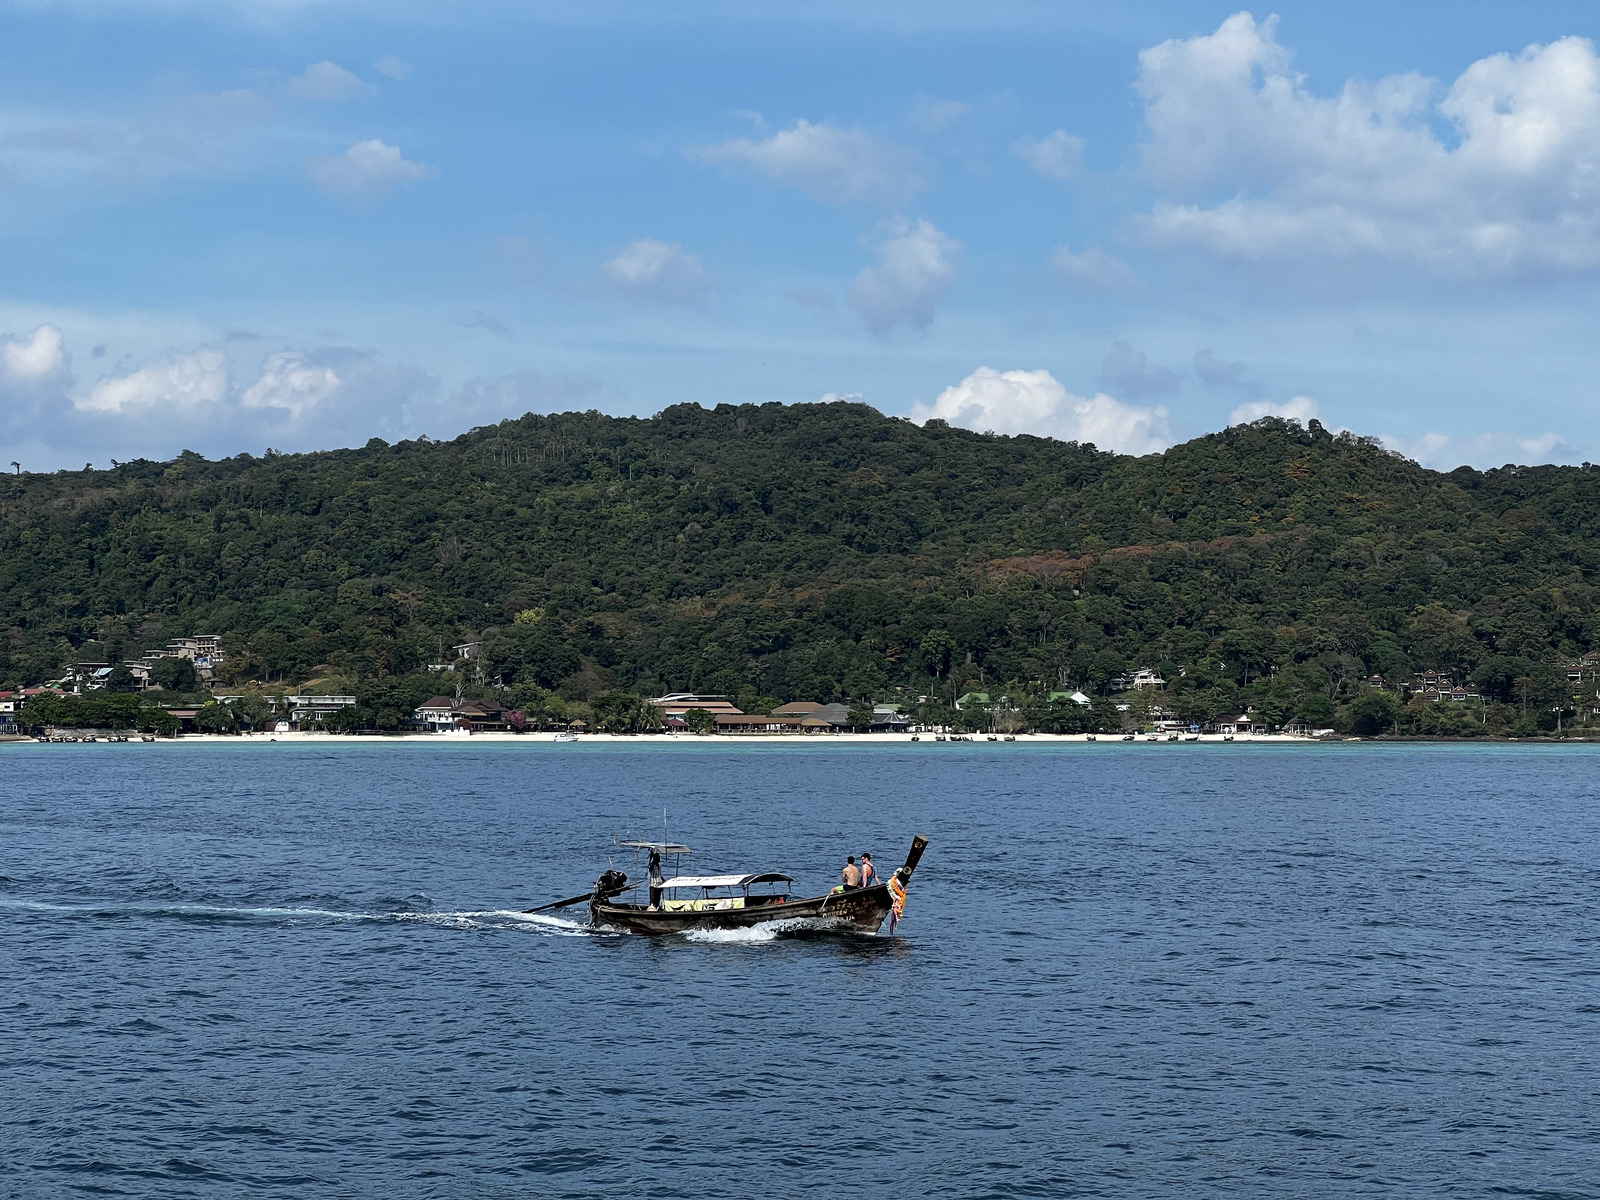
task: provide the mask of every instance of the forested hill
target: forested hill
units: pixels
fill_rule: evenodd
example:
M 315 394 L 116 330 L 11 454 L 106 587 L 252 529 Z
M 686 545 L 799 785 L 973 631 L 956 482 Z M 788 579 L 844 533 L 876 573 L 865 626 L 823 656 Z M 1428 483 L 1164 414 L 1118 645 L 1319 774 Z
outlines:
M 1136 459 L 1034 437 L 1001 437 L 886 417 L 862 405 L 675 406 L 648 420 L 588 414 L 531 415 L 440 443 L 425 439 L 325 453 L 124 463 L 111 470 L 15 475 L 0 486 L 0 589 L 9 635 L 0 651 L 0 682 L 27 685 L 58 676 L 67 661 L 129 658 L 183 633 L 224 633 L 229 681 L 369 680 L 413 675 L 464 642 L 483 641 L 482 672 L 531 705 L 549 689 L 577 701 L 609 691 L 701 690 L 780 700 L 885 697 L 978 686 L 1100 687 L 1124 668 L 1155 666 L 1196 711 L 1266 696 L 1284 712 L 1319 694 L 1340 703 L 1374 671 L 1396 679 L 1422 667 L 1478 673 L 1510 700 L 1507 679 L 1599 645 L 1600 471 L 1552 467 L 1433 473 L 1363 440 L 1271 418 Z

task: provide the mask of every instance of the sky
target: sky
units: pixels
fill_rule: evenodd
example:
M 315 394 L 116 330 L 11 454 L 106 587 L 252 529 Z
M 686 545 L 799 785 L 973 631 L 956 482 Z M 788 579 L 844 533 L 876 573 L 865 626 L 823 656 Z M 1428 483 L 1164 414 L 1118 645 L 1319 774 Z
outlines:
M 308 450 L 458 433 L 525 413 L 588 409 L 645 416 L 673 404 L 861 400 L 886 413 L 1004 433 L 1035 432 L 1138 455 L 1270 413 L 1349 429 L 1436 468 L 1600 459 L 1600 56 L 1600 7 L 1561 3 L 1296 3 L 1256 9 L 1172 0 L 1125 6 L 1009 0 L 955 3 L 415 3 L 408 0 L 0 0 L 0 459 L 35 472 L 173 455 Z

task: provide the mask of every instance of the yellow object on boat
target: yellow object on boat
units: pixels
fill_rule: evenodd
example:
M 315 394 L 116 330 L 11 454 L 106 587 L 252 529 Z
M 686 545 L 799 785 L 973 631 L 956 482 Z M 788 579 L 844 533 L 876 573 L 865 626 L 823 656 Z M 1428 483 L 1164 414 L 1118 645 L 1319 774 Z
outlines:
M 742 896 L 732 898 L 680 900 L 665 900 L 663 906 L 664 910 L 670 912 L 701 911 L 716 911 L 736 909 L 745 907 L 745 900 Z

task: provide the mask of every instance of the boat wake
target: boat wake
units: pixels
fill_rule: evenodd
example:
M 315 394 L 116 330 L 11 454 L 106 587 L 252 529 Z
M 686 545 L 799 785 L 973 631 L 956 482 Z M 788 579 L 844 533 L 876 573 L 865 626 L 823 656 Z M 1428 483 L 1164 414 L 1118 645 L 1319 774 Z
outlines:
M 515 910 L 481 910 L 431 911 L 427 909 L 375 911 L 289 904 L 241 906 L 166 901 L 67 904 L 0 895 L 0 913 L 52 915 L 108 921 L 167 921 L 197 924 L 270 926 L 275 927 L 361 925 L 417 925 L 461 931 L 510 931 L 561 937 L 617 936 L 617 931 L 592 927 L 589 923 L 546 914 L 530 914 Z M 708 944 L 757 944 L 810 937 L 873 937 L 848 922 L 825 917 L 779 919 L 742 929 L 690 929 L 679 935 L 688 942 Z
M 475 911 L 389 914 L 390 919 L 431 924 L 447 928 L 472 929 L 524 929 L 559 936 L 588 936 L 597 932 L 589 924 L 541 914 L 528 914 L 515 910 L 483 910 Z
M 824 918 L 791 918 L 772 921 L 746 928 L 726 929 L 693 929 L 685 931 L 681 936 L 689 942 L 721 944 L 756 944 L 810 936 L 875 936 L 848 922 Z
M 115 921 L 137 919 L 227 924 L 254 923 L 281 925 L 362 923 L 367 924 L 418 924 L 461 930 L 518 930 L 558 936 L 586 936 L 596 932 L 586 923 L 511 910 L 412 911 L 358 911 L 294 905 L 230 906 L 202 903 L 140 902 L 101 904 L 66 904 L 0 896 L 0 911 L 94 918 Z

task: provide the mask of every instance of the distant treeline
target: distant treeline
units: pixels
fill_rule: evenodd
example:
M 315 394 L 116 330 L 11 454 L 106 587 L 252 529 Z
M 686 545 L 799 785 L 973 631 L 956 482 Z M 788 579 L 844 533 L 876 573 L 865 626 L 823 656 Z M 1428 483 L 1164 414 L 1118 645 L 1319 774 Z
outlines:
M 1584 719 L 1557 664 L 1600 645 L 1594 578 L 1600 559 L 1600 472 L 1563 466 L 1432 473 L 1363 439 L 1271 418 L 1136 459 L 1036 437 L 1002 437 L 885 417 L 864 405 L 675 406 L 648 420 L 581 413 L 525 417 L 441 443 L 424 439 L 327 453 L 123 463 L 112 470 L 12 476 L 0 488 L 0 593 L 10 630 L 0 651 L 0 680 L 19 686 L 57 677 L 69 660 L 114 662 L 185 633 L 224 633 L 223 683 L 328 681 L 357 690 L 368 720 L 381 726 L 440 688 L 495 692 L 509 704 L 555 721 L 609 696 L 688 690 L 729 694 L 749 711 L 784 700 L 898 699 L 934 711 L 971 689 L 1047 714 L 1050 692 L 1078 686 L 1098 697 L 1120 673 L 1148 665 L 1169 682 L 1161 702 L 1192 721 L 1254 705 L 1259 716 L 1438 733 L 1472 733 Z M 1489 703 L 1402 706 L 1398 688 L 1421 668 L 1479 682 Z

